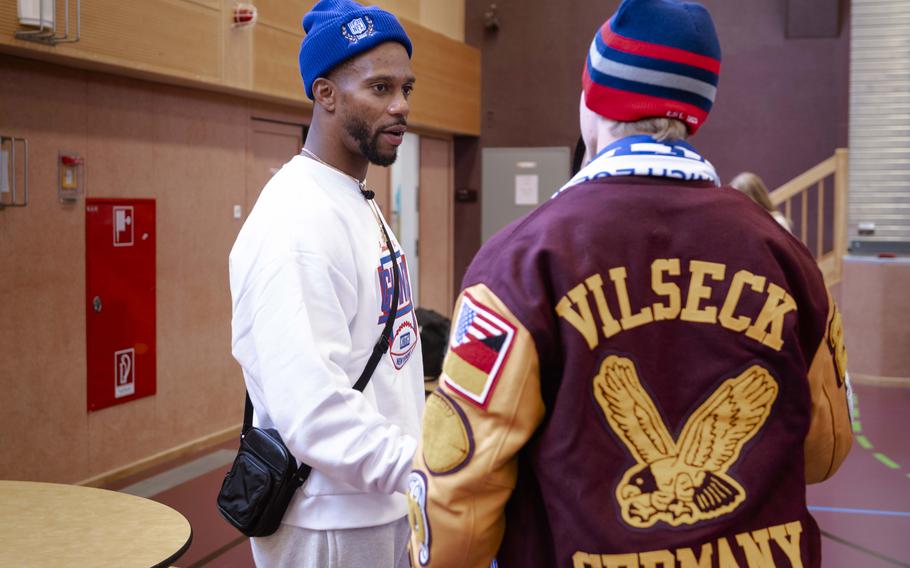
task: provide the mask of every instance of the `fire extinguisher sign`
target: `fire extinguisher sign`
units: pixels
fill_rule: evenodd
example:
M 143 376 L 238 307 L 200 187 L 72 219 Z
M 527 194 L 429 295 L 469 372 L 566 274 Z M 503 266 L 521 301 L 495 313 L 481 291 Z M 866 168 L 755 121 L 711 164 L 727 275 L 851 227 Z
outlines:
M 133 220 L 134 208 L 131 206 L 113 206 L 113 247 L 128 247 L 134 245 L 134 227 Z
M 133 348 L 116 351 L 114 355 L 115 398 L 120 398 L 135 394 L 135 352 Z

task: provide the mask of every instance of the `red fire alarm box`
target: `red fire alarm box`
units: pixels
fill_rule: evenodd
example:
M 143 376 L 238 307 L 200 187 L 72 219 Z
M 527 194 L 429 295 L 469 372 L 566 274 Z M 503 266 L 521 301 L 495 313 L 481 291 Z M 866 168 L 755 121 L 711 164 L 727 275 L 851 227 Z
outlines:
M 156 390 L 156 276 L 155 201 L 151 199 L 104 199 L 86 198 L 86 310 L 87 346 L 87 408 L 92 411 L 154 394 Z

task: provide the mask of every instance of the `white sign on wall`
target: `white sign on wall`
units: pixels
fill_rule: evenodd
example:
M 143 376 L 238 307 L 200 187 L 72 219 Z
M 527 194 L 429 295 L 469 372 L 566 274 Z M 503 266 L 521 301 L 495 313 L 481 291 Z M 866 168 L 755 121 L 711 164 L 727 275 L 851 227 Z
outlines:
M 135 350 L 132 348 L 116 351 L 114 355 L 115 398 L 119 398 L 131 395 L 135 393 Z
M 131 206 L 115 206 L 113 209 L 113 246 L 120 247 L 133 246 L 134 242 L 134 231 L 133 220 L 134 208 Z
M 537 205 L 539 202 L 539 176 L 536 174 L 519 174 L 515 176 L 515 205 Z

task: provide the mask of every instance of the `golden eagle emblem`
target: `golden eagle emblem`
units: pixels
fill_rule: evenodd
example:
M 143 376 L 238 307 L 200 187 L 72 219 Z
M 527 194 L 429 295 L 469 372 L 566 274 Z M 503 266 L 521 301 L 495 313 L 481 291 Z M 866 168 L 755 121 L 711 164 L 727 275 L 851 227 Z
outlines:
M 637 463 L 624 474 L 615 491 L 624 521 L 633 527 L 646 528 L 662 521 L 672 526 L 689 525 L 730 513 L 746 499 L 745 489 L 725 472 L 736 462 L 745 443 L 761 429 L 777 396 L 779 386 L 766 369 L 756 364 L 734 378 L 726 380 L 687 420 L 678 441 L 672 438 L 660 414 L 640 382 L 633 361 L 623 357 L 608 356 L 593 382 L 594 395 L 612 429 L 628 448 Z

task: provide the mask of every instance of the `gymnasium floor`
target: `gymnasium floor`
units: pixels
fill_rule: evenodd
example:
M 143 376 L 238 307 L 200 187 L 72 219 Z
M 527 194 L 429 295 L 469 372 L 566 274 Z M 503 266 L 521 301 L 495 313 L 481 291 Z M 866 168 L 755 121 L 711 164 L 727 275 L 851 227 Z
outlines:
M 895 566 L 910 567 L 910 439 L 906 429 L 910 428 L 910 381 L 900 385 L 854 384 L 857 400 L 854 426 L 855 438 L 852 453 L 832 480 L 809 488 L 808 503 L 823 532 L 823 568 L 887 568 Z M 107 487 L 148 497 L 177 509 L 189 519 L 195 533 L 191 547 L 175 564 L 182 568 L 244 568 L 253 566 L 249 541 L 222 520 L 215 508 L 214 499 L 224 473 L 232 460 L 237 444 L 233 441 L 149 470 L 140 475 L 124 479 Z

